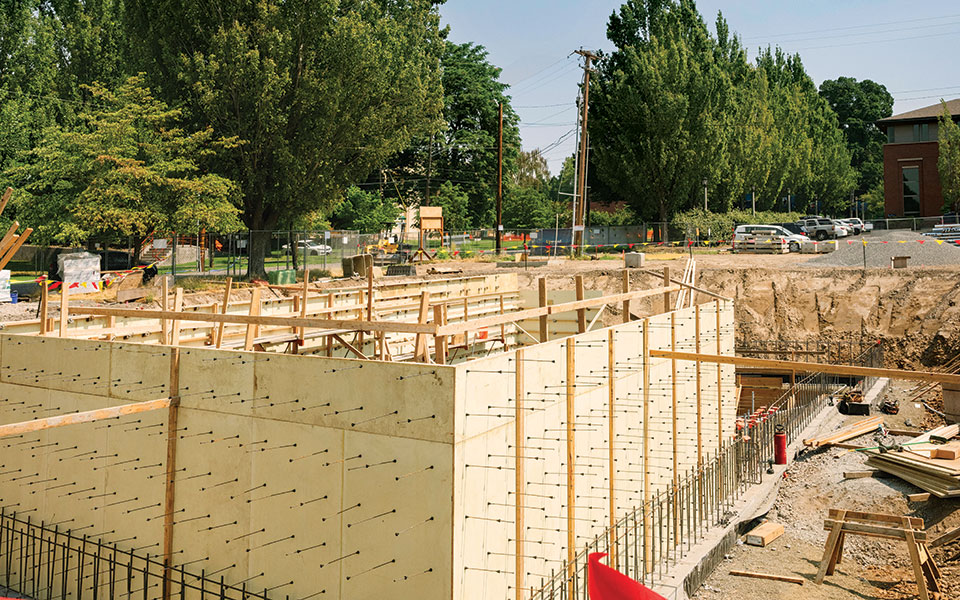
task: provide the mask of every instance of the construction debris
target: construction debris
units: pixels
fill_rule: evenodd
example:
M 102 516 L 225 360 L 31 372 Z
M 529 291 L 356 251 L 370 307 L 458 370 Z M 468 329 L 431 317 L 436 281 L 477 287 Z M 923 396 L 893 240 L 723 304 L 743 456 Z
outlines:
M 744 577 L 771 580 L 780 581 L 802 585 L 804 584 L 804 579 L 799 577 L 794 577 L 771 574 L 757 572 L 732 570 L 729 575 Z
M 868 465 L 897 476 L 940 498 L 960 497 L 960 441 L 953 441 L 960 431 L 960 426 L 953 424 L 934 429 L 906 444 L 897 446 L 893 451 L 886 447 L 863 450 L 870 457 L 866 460 Z
M 817 447 L 835 445 L 871 432 L 880 427 L 883 423 L 883 417 L 877 416 L 864 419 L 841 429 L 828 436 L 803 440 L 804 445 L 815 448 Z
M 778 538 L 783 535 L 785 530 L 783 525 L 771 522 L 764 522 L 746 534 L 745 543 L 754 546 L 764 547 L 771 543 Z

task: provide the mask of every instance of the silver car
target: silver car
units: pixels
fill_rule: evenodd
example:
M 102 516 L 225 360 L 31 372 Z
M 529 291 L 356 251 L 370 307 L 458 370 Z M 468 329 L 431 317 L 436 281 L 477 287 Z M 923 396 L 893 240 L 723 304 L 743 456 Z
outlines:
M 802 243 L 806 241 L 810 241 L 806 235 L 796 234 L 778 225 L 740 225 L 735 229 L 734 236 L 734 243 L 746 241 L 751 238 L 781 238 L 787 241 L 790 252 L 800 252 Z

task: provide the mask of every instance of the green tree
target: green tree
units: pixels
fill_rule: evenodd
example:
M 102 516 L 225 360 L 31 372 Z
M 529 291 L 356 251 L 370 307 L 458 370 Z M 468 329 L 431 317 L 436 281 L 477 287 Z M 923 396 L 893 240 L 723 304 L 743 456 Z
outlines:
M 544 192 L 534 187 L 510 185 L 505 191 L 503 202 L 503 223 L 505 228 L 514 229 L 535 229 L 553 226 L 555 216 L 552 211 L 552 206 Z
M 431 204 L 443 208 L 444 228 L 449 232 L 457 232 L 469 229 L 471 222 L 469 211 L 469 197 L 461 188 L 449 181 L 445 181 L 439 188 Z
M 18 219 L 33 226 L 38 241 L 74 244 L 94 240 L 107 243 L 132 236 L 138 245 L 153 231 L 210 229 L 229 232 L 240 226 L 233 200 L 239 190 L 232 181 L 202 170 L 198 165 L 205 155 L 236 145 L 236 140 L 215 139 L 210 128 L 189 134 L 176 126 L 183 114 L 154 98 L 138 77 L 133 77 L 113 92 L 97 84 L 85 88 L 91 99 L 80 111 L 76 128 L 49 127 L 38 146 L 25 156 L 25 164 L 9 169 L 5 175 L 27 193 L 18 195 L 14 206 Z
M 515 168 L 512 179 L 515 185 L 537 189 L 545 188 L 550 179 L 550 172 L 547 162 L 538 149 L 528 151 L 520 151 L 517 156 L 516 168 Z
M 138 62 L 150 70 L 166 97 L 184 103 L 198 123 L 209 123 L 219 134 L 243 139 L 246 143 L 218 156 L 216 169 L 241 183 L 243 222 L 252 230 L 249 275 L 262 277 L 269 230 L 290 224 L 300 216 L 319 208 L 332 209 L 349 183 L 363 179 L 417 136 L 436 131 L 442 108 L 439 60 L 444 49 L 435 2 L 428 0 L 383 1 L 265 0 L 255 3 L 233 0 L 217 3 L 215 11 L 204 3 L 126 0 L 125 13 L 131 37 L 137 40 Z
M 883 177 L 883 146 L 886 136 L 875 126 L 876 121 L 891 116 L 893 112 L 894 99 L 883 85 L 867 79 L 861 81 L 848 77 L 840 77 L 835 80 L 826 80 L 820 85 L 819 93 L 830 105 L 837 116 L 852 158 L 851 164 L 858 174 L 857 195 L 863 194 L 881 182 Z
M 945 102 L 941 101 L 943 108 L 943 112 L 939 118 L 938 136 L 939 144 L 939 152 L 938 167 L 944 203 L 943 212 L 960 212 L 960 127 L 954 119 Z
M 331 217 L 331 223 L 335 229 L 357 230 L 363 233 L 377 233 L 393 226 L 400 213 L 399 209 L 393 201 L 384 198 L 377 192 L 363 190 L 355 186 L 351 186 L 346 192 L 345 197 L 334 210 Z
M 713 41 L 692 0 L 628 0 L 610 19 L 606 33 L 617 49 L 601 60 L 591 94 L 590 135 L 601 177 L 618 190 L 639 216 L 667 222 L 673 212 L 689 203 L 712 167 L 722 161 L 723 139 L 719 118 L 728 104 L 727 80 L 715 59 Z
M 506 94 L 507 85 L 499 81 L 501 69 L 488 62 L 485 47 L 470 43 L 456 44 L 448 42 L 444 46 L 442 61 L 444 100 L 443 114 L 445 127 L 436 141 L 431 168 L 437 180 L 449 179 L 467 194 L 470 223 L 473 227 L 491 226 L 495 220 L 495 208 L 499 117 L 498 104 L 503 103 L 503 146 L 504 150 L 503 179 L 507 182 L 514 171 L 520 146 L 518 119 Z

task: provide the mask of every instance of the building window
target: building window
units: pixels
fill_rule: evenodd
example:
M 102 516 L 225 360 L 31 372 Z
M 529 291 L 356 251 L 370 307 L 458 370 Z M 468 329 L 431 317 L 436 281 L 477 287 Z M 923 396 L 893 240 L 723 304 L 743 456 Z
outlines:
M 919 167 L 915 166 L 902 168 L 902 196 L 905 216 L 920 214 L 920 178 Z
M 920 128 L 921 141 L 929 141 L 929 124 L 922 124 Z
M 890 143 L 895 143 L 895 127 L 893 126 L 888 126 L 886 131 L 887 135 L 887 142 Z

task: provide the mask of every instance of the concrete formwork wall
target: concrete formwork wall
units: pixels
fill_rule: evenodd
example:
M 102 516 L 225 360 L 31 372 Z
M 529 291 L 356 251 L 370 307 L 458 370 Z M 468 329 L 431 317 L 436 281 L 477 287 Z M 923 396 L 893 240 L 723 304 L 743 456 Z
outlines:
M 248 586 L 298 598 L 412 597 L 445 599 L 451 597 L 452 482 L 453 368 L 410 363 L 386 363 L 301 356 L 182 349 L 179 360 L 180 404 L 177 431 L 176 493 L 173 508 L 173 560 Z M 163 550 L 167 410 L 66 427 L 4 439 L 4 473 L 0 488 L 4 509 L 155 556 Z M 171 374 L 169 348 L 3 335 L 0 339 L 0 419 L 6 423 L 166 396 Z M 148 594 L 157 598 L 159 585 Z
M 518 553 L 523 557 L 522 586 L 528 588 L 562 568 L 568 545 L 567 516 L 572 517 L 576 549 L 598 536 L 609 523 L 609 423 L 611 378 L 614 391 L 614 491 L 617 517 L 643 504 L 644 477 L 648 478 L 651 495 L 662 491 L 696 465 L 698 456 L 696 363 L 677 362 L 675 378 L 673 361 L 653 358 L 649 361 L 650 389 L 645 397 L 643 386 L 644 330 L 647 326 L 648 349 L 696 350 L 696 315 L 699 310 L 701 352 L 717 353 L 717 313 L 720 309 L 720 354 L 734 353 L 732 303 L 711 303 L 523 349 L 458 366 L 455 458 L 454 591 L 457 598 L 513 597 Z M 722 366 L 719 372 L 715 364 L 700 364 L 700 438 L 704 460 L 715 454 L 721 440 L 733 435 L 736 404 L 733 366 Z M 567 495 L 567 383 L 569 343 L 572 347 L 574 436 L 573 513 Z M 516 405 L 518 364 L 521 370 L 523 411 L 523 492 L 516 495 Z M 516 546 L 517 497 L 521 500 L 523 546 Z M 611 338 L 615 372 L 610 375 Z M 645 424 L 643 406 L 646 398 L 649 422 Z M 645 435 L 648 442 L 648 458 L 643 454 Z

